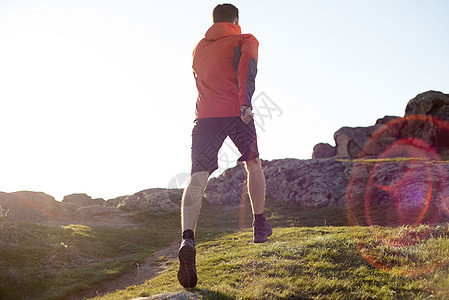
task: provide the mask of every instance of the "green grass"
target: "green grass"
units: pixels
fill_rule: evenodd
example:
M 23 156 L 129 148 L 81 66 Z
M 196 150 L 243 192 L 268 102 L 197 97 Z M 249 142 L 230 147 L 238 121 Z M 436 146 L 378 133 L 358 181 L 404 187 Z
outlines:
M 369 228 L 363 227 L 352 228 L 346 227 L 291 227 L 275 228 L 272 238 L 266 244 L 254 245 L 251 241 L 252 235 L 249 230 L 221 236 L 217 239 L 197 244 L 197 266 L 199 277 L 199 284 L 192 292 L 203 295 L 208 299 L 289 299 L 293 298 L 306 299 L 428 299 L 444 299 L 448 296 L 449 280 L 446 266 L 436 266 L 436 262 L 445 261 L 449 253 L 449 226 L 436 227 L 421 243 L 411 247 L 389 247 L 374 238 Z M 139 286 L 135 286 L 101 298 L 102 299 L 127 299 L 167 292 L 183 291 L 176 279 L 177 263 L 175 262 L 165 273 Z M 386 271 L 375 267 L 362 257 L 361 252 L 372 253 L 373 257 L 379 257 L 391 271 Z M 407 231 L 417 230 L 410 228 L 378 228 L 386 235 L 400 235 Z M 436 268 L 419 277 L 412 277 L 413 270 L 433 264 Z M 420 230 L 428 230 L 424 225 Z
M 0 277 L 0 299 L 63 299 L 65 295 L 88 287 L 96 283 L 116 277 L 135 268 L 136 264 L 155 251 L 167 246 L 177 238 L 176 230 L 179 226 L 179 217 L 177 213 L 165 214 L 153 214 L 138 215 L 136 221 L 141 225 L 137 227 L 92 227 L 76 224 L 52 226 L 18 222 L 5 218 L 0 219 Z
M 421 225 L 417 227 L 348 227 L 345 207 L 336 207 L 313 209 L 267 200 L 266 215 L 274 228 L 274 233 L 267 243 L 260 245 L 252 244 L 251 211 L 248 201 L 241 207 L 204 204 L 197 229 L 197 267 L 199 275 L 199 284 L 192 292 L 202 295 L 207 299 L 393 299 L 447 299 L 449 295 L 449 274 L 447 265 L 449 254 L 449 225 L 444 224 L 435 226 Z M 134 218 L 136 227 L 90 227 L 77 224 L 54 226 L 48 226 L 16 222 L 9 219 L 0 219 L 0 268 L 0 299 L 64 299 L 66 295 L 97 283 L 117 276 L 134 268 L 136 263 L 179 238 L 179 213 L 141 213 Z M 176 260 L 160 275 L 139 286 L 134 286 L 100 298 L 102 299 L 127 299 L 183 290 L 176 279 L 177 265 Z M 168 257 L 158 257 L 155 263 L 167 263 Z

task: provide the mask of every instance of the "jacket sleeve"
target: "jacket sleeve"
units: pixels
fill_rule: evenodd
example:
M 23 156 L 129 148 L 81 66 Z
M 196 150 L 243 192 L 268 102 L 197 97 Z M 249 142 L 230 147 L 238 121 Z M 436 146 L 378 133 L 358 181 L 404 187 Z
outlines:
M 237 75 L 239 91 L 239 105 L 249 105 L 252 109 L 251 101 L 253 94 L 255 90 L 255 80 L 257 72 L 258 51 L 258 47 L 259 43 L 255 37 L 251 35 L 243 39 L 240 44 L 240 53 L 241 55 L 238 66 L 238 73 Z

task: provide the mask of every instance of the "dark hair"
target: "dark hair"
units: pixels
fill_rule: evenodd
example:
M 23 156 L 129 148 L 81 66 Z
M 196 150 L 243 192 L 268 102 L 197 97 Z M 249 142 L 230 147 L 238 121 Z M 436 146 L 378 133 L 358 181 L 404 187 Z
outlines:
M 232 23 L 237 19 L 238 21 L 239 15 L 238 9 L 233 5 L 231 4 L 219 4 L 214 8 L 213 13 L 213 23 L 225 22 Z

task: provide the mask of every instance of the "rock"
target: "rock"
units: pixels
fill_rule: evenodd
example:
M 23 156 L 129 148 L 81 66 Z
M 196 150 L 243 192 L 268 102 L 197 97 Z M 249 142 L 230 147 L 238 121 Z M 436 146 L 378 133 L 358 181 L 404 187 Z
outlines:
M 336 156 L 337 152 L 336 147 L 334 147 L 327 143 L 320 143 L 316 145 L 315 145 L 313 149 L 312 159 L 319 158 L 327 158 Z
M 326 159 L 301 160 L 293 159 L 273 160 L 264 169 L 267 184 L 266 195 L 271 199 L 293 203 L 308 207 L 325 207 L 335 205 L 344 205 L 345 199 L 345 191 L 353 162 L 338 161 L 332 158 Z
M 379 124 L 383 125 L 391 122 L 401 117 L 395 116 L 384 116 L 383 118 L 379 118 L 376 122 L 375 125 L 379 125 Z
M 205 200 L 212 203 L 218 203 L 222 204 L 231 203 L 238 203 L 242 198 L 246 199 L 247 192 L 246 187 L 246 172 L 244 168 L 243 163 L 238 163 L 236 167 L 225 170 L 221 175 L 216 178 L 211 178 L 209 181 L 205 191 Z
M 377 155 L 380 150 L 372 148 L 371 150 L 364 149 L 366 143 L 373 133 L 375 131 L 382 125 L 377 125 L 365 127 L 341 127 L 338 131 L 334 133 L 334 138 L 336 145 L 336 157 L 341 158 L 357 158 L 361 154 L 362 148 L 364 151 L 363 156 Z
M 87 194 L 81 193 L 78 193 L 74 194 L 68 195 L 63 198 L 62 203 L 67 202 L 69 202 L 77 205 L 80 207 L 96 205 L 104 205 L 105 203 L 104 199 L 99 198 L 95 199 L 93 199 L 89 196 Z
M 109 206 L 116 207 L 122 203 L 126 198 L 130 196 L 131 195 L 127 195 L 125 196 L 121 196 L 111 199 L 106 200 L 106 201 L 105 205 Z
M 433 91 L 428 91 L 423 93 L 419 94 L 414 98 L 409 101 L 406 107 L 405 112 L 405 116 L 416 115 L 430 115 L 444 120 L 449 121 L 449 94 L 445 94 L 441 92 Z
M 317 144 L 314 148 L 312 158 L 325 158 L 329 157 L 346 158 L 358 158 L 370 156 L 376 156 L 380 154 L 399 138 L 400 132 L 395 128 L 384 128 L 386 123 L 387 124 L 401 117 L 393 116 L 385 116 L 376 121 L 375 125 L 364 127 L 343 127 L 334 133 L 335 146 L 335 150 L 332 150 L 331 146 L 327 144 Z M 375 135 L 378 131 L 382 131 L 382 135 Z M 322 155 L 317 154 L 321 151 L 325 153 Z M 333 155 L 332 151 L 336 153 Z
M 408 102 L 405 112 L 406 123 L 402 132 L 402 137 L 413 138 L 418 138 L 431 146 L 445 158 L 449 158 L 449 94 L 444 94 L 440 92 L 433 91 L 429 91 L 418 95 Z
M 366 198 L 369 194 L 369 209 L 379 207 L 386 207 L 386 213 L 390 219 L 378 219 L 373 221 L 378 225 L 389 225 L 412 224 L 420 217 L 415 212 L 425 212 L 420 221 L 433 222 L 449 214 L 449 185 L 448 181 L 449 165 L 441 163 L 429 164 L 425 162 L 414 160 L 405 161 L 401 160 L 382 161 L 370 160 L 346 161 L 333 158 L 303 160 L 295 159 L 285 159 L 269 161 L 263 161 L 264 172 L 266 180 L 266 198 L 277 201 L 281 201 L 305 207 L 317 208 L 335 206 L 348 206 L 349 211 L 356 217 L 352 224 L 369 225 L 365 211 Z M 210 180 L 206 192 L 206 201 L 222 204 L 238 204 L 247 197 L 244 167 L 240 164 L 235 167 L 227 170 L 219 177 Z M 380 189 L 380 184 L 386 188 Z
M 69 215 L 73 214 L 76 210 L 80 208 L 80 205 L 71 202 L 65 201 L 63 202 L 61 202 L 61 209 L 63 214 Z
M 75 216 L 88 217 L 102 216 L 109 215 L 123 214 L 125 213 L 121 210 L 117 208 L 100 205 L 92 205 L 94 206 L 89 206 L 78 208 L 75 212 Z
M 352 164 L 351 162 L 336 161 L 335 159 L 317 159 L 309 160 L 287 159 L 282 160 L 262 161 L 267 186 L 266 191 L 266 196 L 272 199 L 294 203 L 310 207 L 319 207 L 328 206 L 336 204 L 344 204 L 346 186 Z M 237 204 L 247 199 L 246 175 L 243 165 L 239 164 L 235 167 L 227 170 L 220 176 L 210 180 L 205 192 L 206 200 L 212 203 L 221 203 L 219 204 L 232 203 Z
M 3 210 L 8 212 L 8 216 L 11 217 L 23 220 L 32 221 L 38 221 L 43 219 L 54 218 L 58 217 L 59 213 L 60 203 L 53 198 L 53 197 L 41 192 L 23 191 L 10 193 L 0 192 L 0 204 Z
M 405 111 L 405 115 L 402 119 L 395 116 L 386 116 L 377 120 L 375 125 L 366 127 L 343 127 L 333 134 L 336 146 L 336 157 L 343 158 L 359 158 L 369 156 L 380 156 L 389 146 L 402 139 L 407 138 L 420 139 L 430 146 L 435 148 L 445 158 L 449 157 L 449 122 L 449 103 L 449 94 L 433 91 L 429 91 L 418 95 L 408 102 Z M 326 156 L 315 155 L 315 148 L 312 158 L 317 158 Z M 433 117 L 439 118 L 437 121 Z
M 124 210 L 130 211 L 149 210 L 164 210 L 168 211 L 175 210 L 179 209 L 183 190 L 181 189 L 169 189 L 155 188 L 141 191 L 130 196 L 123 198 L 117 206 L 118 207 Z
M 421 223 L 435 224 L 449 215 L 448 204 L 449 204 L 448 181 L 449 166 L 443 163 L 436 163 L 430 164 L 426 162 L 409 160 L 410 161 L 380 161 L 372 163 L 364 162 L 358 162 L 353 167 L 346 191 L 346 206 L 350 225 L 372 225 L 391 226 L 414 225 Z

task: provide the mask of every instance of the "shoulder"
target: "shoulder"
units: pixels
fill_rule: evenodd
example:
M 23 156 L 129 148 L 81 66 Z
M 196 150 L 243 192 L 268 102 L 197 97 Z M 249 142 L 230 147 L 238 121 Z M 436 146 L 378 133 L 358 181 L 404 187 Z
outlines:
M 255 43 L 258 47 L 259 43 L 257 39 L 256 38 L 256 37 L 251 34 L 242 34 L 241 36 L 241 40 L 245 42 Z
M 193 51 L 193 57 L 199 48 L 200 49 L 204 47 L 208 42 L 205 38 L 201 39 L 200 41 L 195 47 Z

